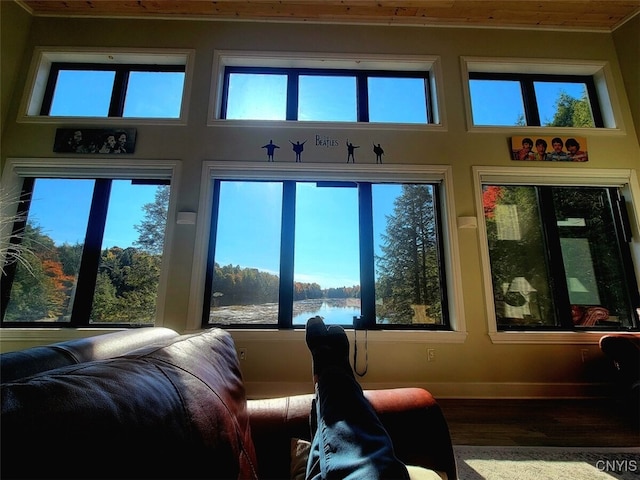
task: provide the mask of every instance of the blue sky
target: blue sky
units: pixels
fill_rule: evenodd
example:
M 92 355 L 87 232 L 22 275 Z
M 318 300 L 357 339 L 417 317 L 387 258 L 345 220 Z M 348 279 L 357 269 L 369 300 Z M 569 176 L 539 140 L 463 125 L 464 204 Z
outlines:
M 115 74 L 109 71 L 60 71 L 52 104 L 50 114 L 62 116 L 90 116 L 105 117 L 108 113 L 110 100 Z M 179 118 L 180 104 L 184 81 L 184 73 L 178 72 L 131 72 L 127 87 L 127 97 L 125 101 L 124 112 L 124 117 Z
M 300 185 L 297 196 L 295 275 L 297 281 L 318 282 L 323 288 L 359 285 L 357 194 L 355 188 L 316 188 L 312 183 Z M 226 224 L 219 238 L 216 261 L 221 265 L 234 264 L 278 273 L 279 255 L 281 187 L 276 183 L 250 184 L 234 183 L 224 190 L 225 204 L 233 207 L 221 212 L 221 224 Z M 30 216 L 57 243 L 83 243 L 93 182 L 86 180 L 59 180 L 38 180 Z M 105 116 L 113 77 L 111 72 L 74 72 L 62 76 L 54 98 L 52 115 Z M 301 117 L 311 119 L 354 120 L 355 106 L 351 92 L 356 88 L 352 77 L 304 77 L 300 89 Z M 156 186 L 132 186 L 127 181 L 114 181 L 103 247 L 130 247 L 139 236 L 134 227 L 143 220 L 143 205 L 153 202 Z M 178 115 L 184 74 L 136 74 L 131 80 L 126 106 L 127 116 L 174 117 Z M 371 110 L 372 120 L 425 122 L 424 85 L 414 79 L 381 79 L 372 79 L 370 86 L 372 93 Z M 473 103 L 474 119 L 479 124 L 514 125 L 520 111 L 500 107 L 519 103 L 519 87 L 496 82 L 475 82 L 472 86 L 473 97 L 483 101 Z M 242 118 L 253 115 L 262 118 L 282 118 L 283 89 L 287 85 L 277 76 L 270 76 L 268 84 L 258 95 L 248 95 L 230 104 L 229 118 Z M 374 189 L 374 206 L 376 245 L 379 254 L 380 234 L 384 233 L 385 216 L 392 213 L 394 199 L 400 192 L 399 187 Z M 553 118 L 554 102 L 562 89 L 576 98 L 582 95 L 582 85 L 576 89 L 567 84 L 549 84 L 537 90 L 543 123 Z M 266 82 L 264 76 L 244 76 L 231 86 L 240 92 L 259 90 L 253 82 Z
M 359 285 L 359 268 L 357 194 L 356 188 L 316 188 L 314 183 L 300 183 L 297 194 L 295 273 L 296 281 L 319 283 L 323 288 Z M 219 220 L 220 230 L 215 261 L 222 265 L 237 265 L 256 268 L 278 274 L 280 253 L 280 226 L 282 187 L 278 182 L 228 182 L 223 184 L 222 207 Z M 63 179 L 38 179 L 36 183 L 29 220 L 37 224 L 57 245 L 83 243 L 93 188 L 93 180 Z M 124 179 L 113 182 L 102 248 L 131 246 L 138 238 L 138 231 L 133 227 L 143 220 L 143 206 L 154 201 L 156 186 L 134 185 Z M 387 185 L 374 188 L 374 222 L 379 254 L 380 234 L 384 233 L 385 217 L 393 212 L 393 199 L 402 192 L 399 185 Z
M 295 280 L 307 283 L 316 282 L 324 288 L 359 285 L 359 261 L 357 192 L 356 188 L 334 187 L 316 187 L 315 183 L 298 183 L 296 194 L 296 245 L 294 262 Z M 282 185 L 277 182 L 223 182 L 221 189 L 221 208 L 218 222 L 219 230 L 216 249 L 216 262 L 223 266 L 229 264 L 255 268 L 279 274 Z M 385 218 L 393 212 L 393 198 L 400 194 L 401 186 L 390 185 L 374 190 L 374 223 L 377 227 L 376 236 L 384 232 Z
M 52 238 L 56 245 L 83 243 L 86 229 L 94 181 L 78 179 L 37 179 L 29 215 L 29 222 L 33 222 L 41 227 L 44 234 Z M 132 245 L 139 236 L 133 225 L 139 224 L 143 218 L 143 206 L 154 201 L 156 186 L 142 185 L 132 186 L 130 181 L 117 180 L 112 183 L 111 195 L 103 244 L 103 248 L 118 246 L 124 248 Z

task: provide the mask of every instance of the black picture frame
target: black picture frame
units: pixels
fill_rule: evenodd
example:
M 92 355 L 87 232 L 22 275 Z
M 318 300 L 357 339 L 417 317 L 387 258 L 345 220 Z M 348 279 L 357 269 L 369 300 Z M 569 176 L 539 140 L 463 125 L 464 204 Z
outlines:
M 131 154 L 135 152 L 136 136 L 136 128 L 89 128 L 77 127 L 75 128 L 57 128 L 53 149 L 54 153 L 90 154 Z

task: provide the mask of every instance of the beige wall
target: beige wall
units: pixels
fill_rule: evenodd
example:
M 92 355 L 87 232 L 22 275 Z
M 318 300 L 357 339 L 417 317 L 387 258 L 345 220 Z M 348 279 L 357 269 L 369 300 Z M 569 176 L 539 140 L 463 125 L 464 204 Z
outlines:
M 445 164 L 453 167 L 456 216 L 475 216 L 472 165 L 515 166 L 506 153 L 507 138 L 524 133 L 507 129 L 482 133 L 467 131 L 460 56 L 550 58 L 609 61 L 625 130 L 621 133 L 588 135 L 590 162 L 567 167 L 579 169 L 612 168 L 639 169 L 640 150 L 620 66 L 612 34 L 442 28 L 342 26 L 299 24 L 179 21 L 150 21 L 35 18 L 32 22 L 22 58 L 5 39 L 5 23 L 26 21 L 19 10 L 2 2 L 2 69 L 9 67 L 18 71 L 16 80 L 7 84 L 3 73 L 2 98 L 12 102 L 3 108 L 2 163 L 9 157 L 50 157 L 56 125 L 20 123 L 14 121 L 34 46 L 70 46 L 181 48 L 195 49 L 195 72 L 187 126 L 134 125 L 138 131 L 135 159 L 180 159 L 183 173 L 171 193 L 177 196 L 177 210 L 198 211 L 202 160 L 263 161 L 264 151 L 256 147 L 270 138 L 302 138 L 322 134 L 352 138 L 363 144 L 375 140 L 385 146 L 387 164 Z M 442 64 L 443 90 L 447 127 L 439 131 L 308 128 L 271 128 L 207 126 L 209 93 L 214 49 L 231 50 L 299 51 L 303 52 L 439 56 Z M 463 343 L 440 342 L 434 334 L 418 333 L 410 336 L 370 333 L 368 348 L 369 369 L 361 383 L 366 387 L 414 385 L 426 387 L 437 396 L 574 396 L 598 394 L 607 378 L 608 365 L 599 354 L 596 337 L 585 344 L 494 344 L 489 337 L 484 301 L 478 230 L 460 230 L 458 241 L 467 337 Z M 271 332 L 233 331 L 237 345 L 247 349 L 247 358 L 242 364 L 249 396 L 310 392 L 310 358 L 301 331 Z M 192 261 L 197 240 L 194 227 L 178 226 L 172 232 L 167 294 L 163 300 L 164 317 L 158 323 L 187 332 Z M 5 351 L 64 336 L 58 332 L 50 338 L 45 334 L 20 341 L 1 332 L 0 348 Z M 344 162 L 344 152 L 309 149 L 305 161 L 321 163 Z M 630 49 L 619 48 L 625 72 L 637 72 L 637 58 Z M 639 33 L 637 21 L 621 34 L 621 41 Z M 427 363 L 426 348 L 435 348 L 435 361 Z M 359 334 L 359 351 L 365 352 L 364 335 Z M 23 33 L 10 30 L 20 45 Z M 582 349 L 587 349 L 589 361 L 582 362 Z
M 0 126 L 0 133 L 4 133 L 4 128 L 7 122 L 7 115 L 10 105 L 19 70 L 24 59 L 25 47 L 30 30 L 31 16 L 14 2 L 0 2 L 0 18 L 2 18 L 2 27 L 0 31 L 0 43 L 2 54 L 2 60 L 0 72 Z
M 629 100 L 629 103 L 635 124 L 636 135 L 640 141 L 640 29 L 640 13 L 614 31 L 613 37 Z

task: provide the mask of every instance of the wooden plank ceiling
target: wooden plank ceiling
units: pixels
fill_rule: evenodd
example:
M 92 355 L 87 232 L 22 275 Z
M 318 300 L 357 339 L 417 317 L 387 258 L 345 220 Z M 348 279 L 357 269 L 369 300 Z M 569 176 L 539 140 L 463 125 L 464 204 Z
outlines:
M 473 0 L 409 0 L 401 1 L 367 0 L 340 1 L 324 0 L 273 1 L 265 0 L 75 0 L 15 0 L 34 16 L 191 19 L 285 21 L 299 21 L 329 23 L 462 26 L 612 31 L 632 17 L 640 12 L 640 0 L 517 0 L 513 1 Z

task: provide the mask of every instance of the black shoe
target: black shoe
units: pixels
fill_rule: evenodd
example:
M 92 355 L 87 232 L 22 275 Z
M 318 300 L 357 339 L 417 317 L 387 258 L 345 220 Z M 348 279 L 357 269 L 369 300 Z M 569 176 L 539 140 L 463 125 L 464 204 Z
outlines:
M 327 344 L 333 351 L 336 357 L 341 359 L 349 363 L 348 356 L 349 358 L 349 340 L 343 327 L 339 325 L 330 325 L 327 329 Z
M 309 319 L 306 325 L 306 342 L 308 347 L 312 354 L 319 346 L 324 345 L 327 335 L 327 328 L 323 321 L 322 317 L 317 316 Z
M 331 325 L 327 328 L 321 317 L 317 316 L 308 320 L 306 327 L 306 342 L 308 347 L 311 352 L 313 360 L 313 374 L 319 376 L 329 367 L 338 367 L 343 369 L 351 374 L 353 374 L 349 361 L 349 342 L 343 327 L 336 325 Z

